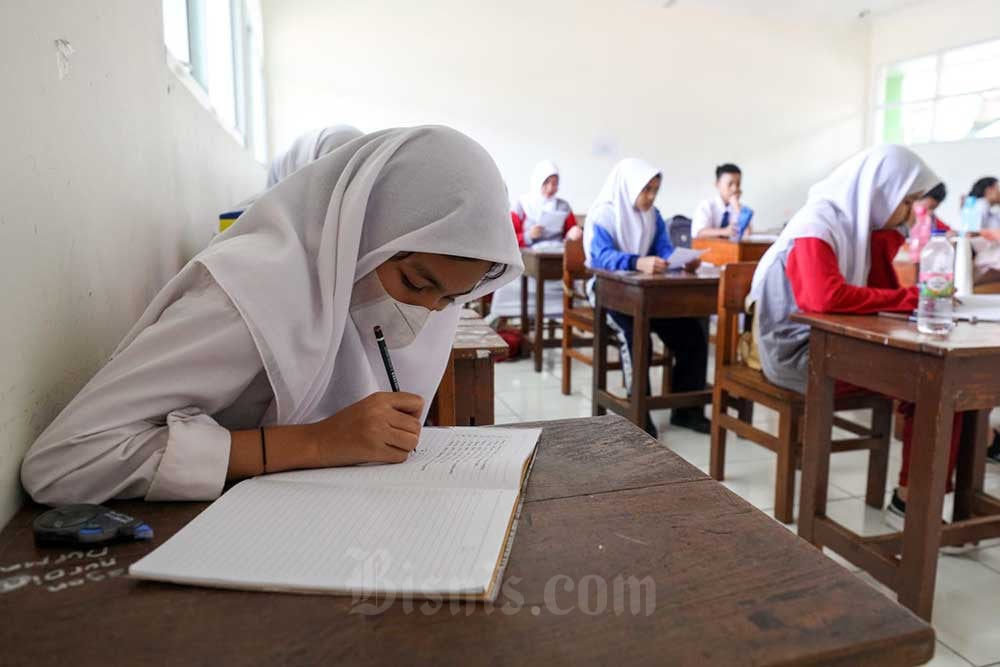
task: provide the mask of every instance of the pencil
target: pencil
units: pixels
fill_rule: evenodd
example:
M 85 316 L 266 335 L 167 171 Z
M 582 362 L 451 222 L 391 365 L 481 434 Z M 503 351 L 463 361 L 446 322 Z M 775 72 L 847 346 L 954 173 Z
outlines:
M 389 353 L 382 330 L 380 326 L 374 326 L 374 333 L 390 384 L 391 388 L 393 392 L 399 392 L 400 390 L 397 378 Z

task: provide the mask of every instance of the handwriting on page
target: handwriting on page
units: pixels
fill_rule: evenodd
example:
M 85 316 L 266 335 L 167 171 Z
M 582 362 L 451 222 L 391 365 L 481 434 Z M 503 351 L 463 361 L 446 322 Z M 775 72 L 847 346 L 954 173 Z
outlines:
M 504 445 L 510 440 L 505 437 L 491 436 L 485 433 L 469 434 L 449 434 L 445 432 L 428 432 L 425 448 L 414 453 L 411 457 L 412 463 L 417 465 L 421 471 L 444 471 L 453 476 L 457 470 L 468 471 L 487 471 L 491 461 L 500 456 Z

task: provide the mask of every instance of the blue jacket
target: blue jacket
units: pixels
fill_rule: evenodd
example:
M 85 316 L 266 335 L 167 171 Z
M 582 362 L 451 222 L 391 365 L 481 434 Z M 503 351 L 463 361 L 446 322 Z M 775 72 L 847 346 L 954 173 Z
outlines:
M 655 232 L 650 246 L 644 254 L 633 254 L 620 251 L 610 233 L 598 224 L 594 224 L 591 245 L 591 255 L 590 264 L 591 268 L 607 270 L 635 270 L 638 259 L 643 256 L 655 255 L 665 260 L 673 253 L 674 249 L 671 243 L 666 229 L 666 225 L 658 209 L 654 208 L 655 216 Z M 593 223 L 588 219 L 588 225 Z

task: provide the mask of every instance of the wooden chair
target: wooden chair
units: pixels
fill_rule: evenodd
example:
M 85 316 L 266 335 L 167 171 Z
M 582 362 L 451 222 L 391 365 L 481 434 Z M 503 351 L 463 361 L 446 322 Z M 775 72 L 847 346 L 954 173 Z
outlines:
M 801 457 L 805 402 L 805 395 L 775 386 L 767 381 L 762 373 L 738 362 L 739 315 L 746 313 L 745 305 L 756 263 L 742 262 L 726 264 L 721 270 L 719 291 L 715 378 L 712 415 L 710 475 L 721 482 L 724 478 L 726 435 L 729 431 L 777 453 L 777 472 L 774 515 L 780 521 L 790 524 L 793 520 L 795 473 Z M 866 503 L 880 509 L 884 501 L 891 435 L 892 401 L 873 394 L 859 393 L 836 398 L 836 411 L 872 409 L 871 427 L 867 427 L 836 416 L 834 425 L 859 437 L 833 441 L 832 452 L 869 450 Z M 749 420 L 730 415 L 727 408 L 740 400 L 760 404 L 778 412 L 778 435 L 758 429 Z
M 567 240 L 564 248 L 563 271 L 562 364 L 562 393 L 568 396 L 571 392 L 571 376 L 572 358 L 593 367 L 592 352 L 581 348 L 592 348 L 592 337 L 594 330 L 594 313 L 585 294 L 581 293 L 577 287 L 579 281 L 587 280 L 591 275 L 585 264 L 585 255 L 582 240 L 571 241 Z M 661 388 L 663 394 L 670 393 L 670 371 L 673 359 L 668 349 L 664 354 L 654 354 L 650 366 L 663 366 L 663 378 Z M 622 366 L 620 361 L 607 363 L 610 370 L 620 370 Z

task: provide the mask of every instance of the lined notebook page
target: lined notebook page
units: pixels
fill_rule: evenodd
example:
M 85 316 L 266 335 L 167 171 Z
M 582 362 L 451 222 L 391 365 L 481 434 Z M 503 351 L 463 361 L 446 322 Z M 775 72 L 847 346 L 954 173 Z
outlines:
M 131 576 L 179 583 L 240 588 L 350 594 L 363 591 L 369 593 L 482 595 L 487 591 L 498 561 L 518 495 L 517 491 L 462 489 L 363 489 L 257 479 L 238 484 L 159 548 L 130 567 Z
M 530 458 L 541 432 L 540 429 L 458 428 L 426 428 L 422 430 L 418 446 L 404 463 L 389 465 L 374 465 L 299 471 L 269 475 L 268 479 L 284 481 L 305 481 L 330 485 L 371 487 L 375 486 L 460 487 L 519 489 L 525 462 Z
M 405 464 L 308 471 L 255 478 L 236 485 L 159 548 L 129 567 L 133 577 L 189 584 L 247 589 L 349 594 L 356 593 L 482 597 L 495 592 L 490 586 L 504 550 L 507 533 L 518 503 L 522 470 L 533 451 L 541 430 L 464 428 L 460 429 L 424 429 L 419 450 Z

